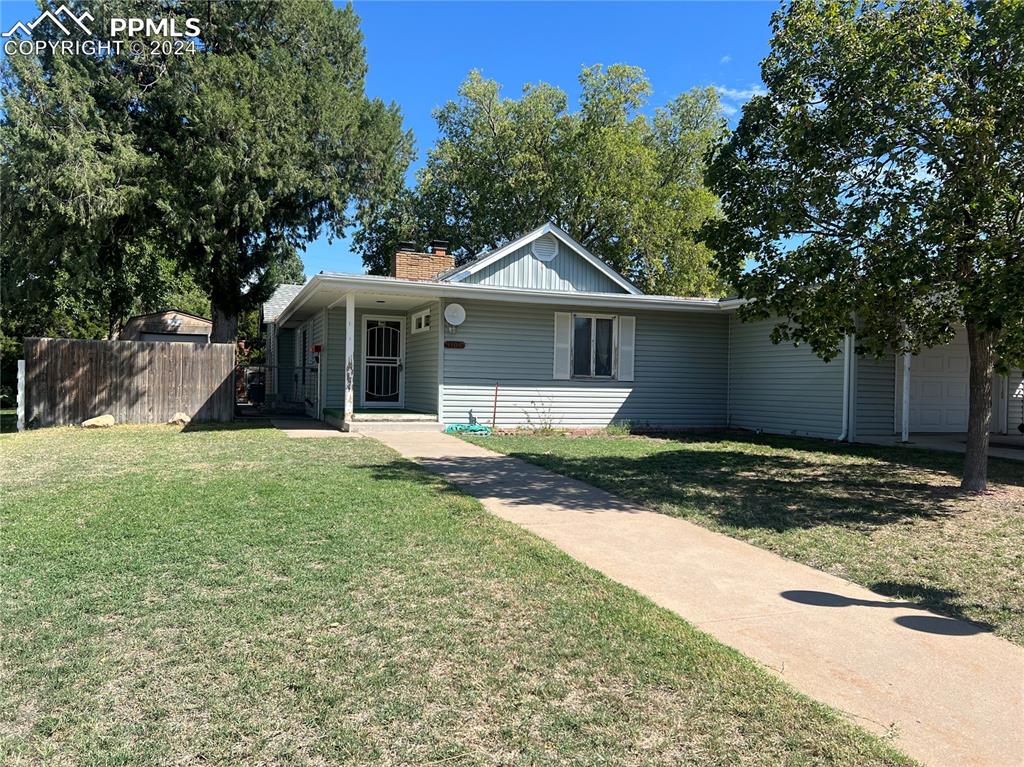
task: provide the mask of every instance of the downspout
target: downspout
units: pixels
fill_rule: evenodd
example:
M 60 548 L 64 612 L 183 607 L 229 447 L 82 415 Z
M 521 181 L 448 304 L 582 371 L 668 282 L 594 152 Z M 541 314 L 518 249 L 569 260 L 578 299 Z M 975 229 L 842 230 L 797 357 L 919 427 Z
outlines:
M 851 362 L 852 336 L 848 334 L 844 336 L 843 355 L 844 360 L 843 371 L 843 389 L 842 412 L 842 429 L 841 433 L 837 439 L 839 441 L 846 441 L 848 434 L 850 417 L 850 378 Z
M 903 356 L 901 403 L 901 443 L 909 443 L 910 396 L 911 353 L 905 352 Z

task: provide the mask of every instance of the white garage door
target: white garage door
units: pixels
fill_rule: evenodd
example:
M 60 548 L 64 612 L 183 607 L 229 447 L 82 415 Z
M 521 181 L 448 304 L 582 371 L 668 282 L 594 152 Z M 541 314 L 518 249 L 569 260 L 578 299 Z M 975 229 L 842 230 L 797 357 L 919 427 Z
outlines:
M 969 402 L 969 355 L 965 332 L 961 330 L 950 344 L 925 350 L 911 362 L 910 410 L 910 432 L 958 432 L 967 430 Z

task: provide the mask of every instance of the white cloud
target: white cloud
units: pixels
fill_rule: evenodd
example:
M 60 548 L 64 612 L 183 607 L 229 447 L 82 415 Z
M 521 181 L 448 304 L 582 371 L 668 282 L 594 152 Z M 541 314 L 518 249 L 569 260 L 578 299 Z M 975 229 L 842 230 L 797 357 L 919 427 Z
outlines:
M 717 85 L 711 85 L 719 95 L 723 114 L 730 119 L 738 115 L 744 103 L 756 96 L 762 96 L 767 94 L 767 90 L 762 84 L 752 84 L 745 88 L 734 88 Z
M 756 96 L 762 96 L 768 94 L 766 89 L 763 85 L 753 84 L 745 89 L 738 89 L 715 85 L 713 86 L 723 99 L 744 102 Z
M 727 64 L 731 62 L 731 56 L 729 55 L 724 55 L 726 56 L 722 56 L 719 62 L 721 64 Z

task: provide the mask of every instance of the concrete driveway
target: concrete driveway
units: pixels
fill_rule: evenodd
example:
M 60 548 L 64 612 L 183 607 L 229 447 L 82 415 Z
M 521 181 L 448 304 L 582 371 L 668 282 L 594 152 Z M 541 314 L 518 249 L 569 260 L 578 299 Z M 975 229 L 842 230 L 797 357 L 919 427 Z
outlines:
M 864 588 L 688 522 L 653 512 L 596 488 L 440 433 L 384 432 L 373 435 L 403 455 L 440 474 L 479 499 L 488 510 L 543 537 L 583 563 L 632 588 L 765 666 L 803 693 L 836 708 L 867 729 L 883 735 L 894 732 L 898 746 L 925 765 L 957 767 L 1012 767 L 1024 764 L 1024 650 L 969 623 L 941 616 L 879 595 Z

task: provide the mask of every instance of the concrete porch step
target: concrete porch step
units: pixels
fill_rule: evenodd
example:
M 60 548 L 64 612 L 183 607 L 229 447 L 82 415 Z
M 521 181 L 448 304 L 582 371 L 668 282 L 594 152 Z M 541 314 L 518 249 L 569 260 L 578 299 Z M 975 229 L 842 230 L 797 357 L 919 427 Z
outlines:
M 443 430 L 444 424 L 435 418 L 432 420 L 428 417 L 420 419 L 404 419 L 386 420 L 380 419 L 362 420 L 358 417 L 342 425 L 342 430 L 358 433 L 371 434 L 375 433 L 396 431 L 411 432 L 439 432 Z
M 357 412 L 353 414 L 352 421 L 357 422 L 437 422 L 437 415 L 432 413 L 402 412 Z

